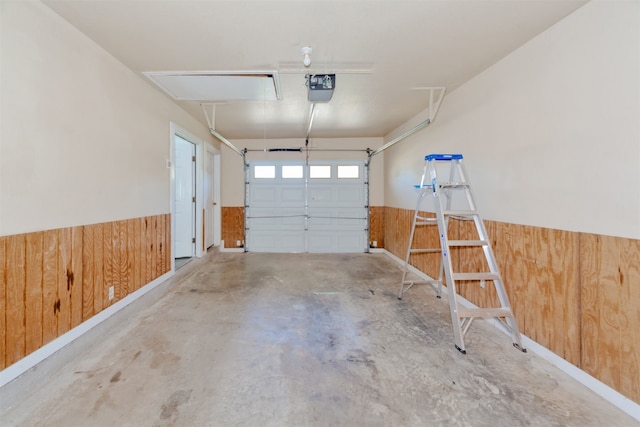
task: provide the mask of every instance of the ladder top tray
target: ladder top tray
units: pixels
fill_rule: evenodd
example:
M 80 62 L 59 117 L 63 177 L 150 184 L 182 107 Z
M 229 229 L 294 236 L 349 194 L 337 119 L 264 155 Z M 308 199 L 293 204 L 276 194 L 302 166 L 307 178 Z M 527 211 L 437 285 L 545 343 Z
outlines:
M 463 155 L 461 154 L 430 154 L 425 156 L 425 160 L 428 161 L 436 160 L 439 161 L 443 161 L 459 160 L 463 159 Z

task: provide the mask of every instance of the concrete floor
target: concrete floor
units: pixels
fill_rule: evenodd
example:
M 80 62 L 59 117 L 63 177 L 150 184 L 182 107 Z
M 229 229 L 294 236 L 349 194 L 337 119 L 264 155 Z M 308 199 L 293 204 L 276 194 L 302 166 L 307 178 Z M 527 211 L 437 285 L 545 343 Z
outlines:
M 202 259 L 190 262 L 165 284 L 154 304 L 139 302 L 112 318 L 109 329 L 92 331 L 94 344 L 31 391 L 1 418 L 2 426 L 428 426 L 634 426 L 637 422 L 532 353 L 522 353 L 513 348 L 509 337 L 480 320 L 474 323 L 466 339 L 467 355 L 463 355 L 454 348 L 448 306 L 428 287 L 413 288 L 401 302 L 396 297 L 402 270 L 384 254 L 338 255 L 211 253 Z M 1 392 L 11 393 L 11 384 Z

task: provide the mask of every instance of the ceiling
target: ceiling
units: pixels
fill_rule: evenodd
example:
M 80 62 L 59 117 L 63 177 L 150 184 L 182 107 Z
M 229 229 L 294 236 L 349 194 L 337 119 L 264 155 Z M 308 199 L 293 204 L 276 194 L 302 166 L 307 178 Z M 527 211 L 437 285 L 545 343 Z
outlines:
M 309 129 L 310 104 L 307 99 L 306 74 L 336 73 L 335 90 L 330 102 L 317 104 L 310 136 L 323 138 L 383 136 L 428 106 L 428 92 L 418 88 L 444 86 L 450 92 L 584 4 L 584 0 L 422 0 L 353 0 L 331 1 L 324 0 L 254 1 L 232 0 L 43 0 L 43 2 L 152 85 L 143 73 L 177 71 L 187 72 L 274 71 L 278 74 L 281 96 L 280 100 L 227 101 L 215 107 L 215 129 L 228 139 L 269 138 L 305 138 Z M 207 121 L 198 101 L 176 101 L 206 126 Z M 312 46 L 311 66 L 305 69 L 300 49 L 305 46 Z

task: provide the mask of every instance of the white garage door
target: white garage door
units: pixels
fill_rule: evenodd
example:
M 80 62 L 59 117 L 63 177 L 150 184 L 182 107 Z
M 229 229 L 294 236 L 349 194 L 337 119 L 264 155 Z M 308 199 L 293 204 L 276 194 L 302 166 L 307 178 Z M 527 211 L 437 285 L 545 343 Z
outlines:
M 250 163 L 247 169 L 245 250 L 252 252 L 303 252 L 360 253 L 368 251 L 368 195 L 366 171 L 364 161 L 316 161 L 308 164 L 291 162 L 262 161 Z

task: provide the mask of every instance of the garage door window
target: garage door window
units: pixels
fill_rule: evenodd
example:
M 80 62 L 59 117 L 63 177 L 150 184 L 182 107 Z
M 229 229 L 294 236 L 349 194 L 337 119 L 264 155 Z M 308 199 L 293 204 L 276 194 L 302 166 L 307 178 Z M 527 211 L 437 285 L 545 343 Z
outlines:
M 331 165 L 310 165 L 309 177 L 313 179 L 326 179 L 331 178 Z
M 339 179 L 359 179 L 359 165 L 338 165 L 338 169 L 337 174 Z
M 276 170 L 274 165 L 256 165 L 254 168 L 254 178 L 259 179 L 271 179 L 275 178 L 275 172 Z
M 303 178 L 303 166 L 301 165 L 283 165 L 282 168 L 282 178 L 286 179 L 297 178 Z

